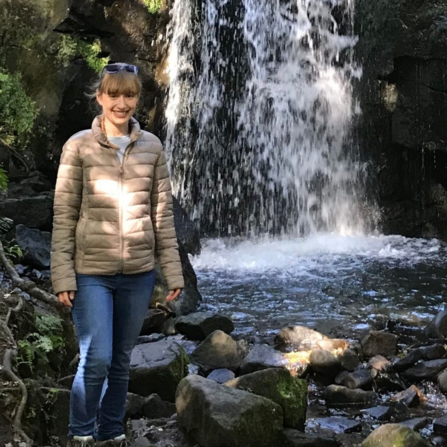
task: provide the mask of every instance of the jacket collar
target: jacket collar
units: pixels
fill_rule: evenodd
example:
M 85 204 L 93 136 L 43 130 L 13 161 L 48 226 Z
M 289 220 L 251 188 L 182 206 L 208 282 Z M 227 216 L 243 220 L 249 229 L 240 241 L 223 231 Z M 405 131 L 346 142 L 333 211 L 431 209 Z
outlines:
M 112 147 L 109 142 L 106 136 L 103 132 L 101 128 L 102 115 L 98 115 L 93 121 L 92 126 L 92 130 L 93 134 L 97 141 L 106 146 Z M 132 117 L 130 121 L 131 130 L 130 133 L 130 143 L 137 141 L 143 134 L 140 128 L 139 122 L 134 118 Z

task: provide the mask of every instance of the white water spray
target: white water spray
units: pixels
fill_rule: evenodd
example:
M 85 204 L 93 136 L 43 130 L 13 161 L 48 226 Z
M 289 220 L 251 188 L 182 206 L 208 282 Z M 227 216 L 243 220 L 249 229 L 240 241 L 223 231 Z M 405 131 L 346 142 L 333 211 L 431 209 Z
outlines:
M 171 61 L 171 88 L 167 114 L 167 151 L 171 159 L 175 192 L 191 215 L 199 218 L 206 231 L 224 234 L 270 233 L 300 235 L 323 231 L 332 231 L 345 234 L 362 232 L 363 223 L 359 209 L 359 176 L 361 172 L 350 136 L 350 126 L 354 113 L 359 109 L 352 97 L 352 80 L 361 74 L 352 59 L 352 49 L 356 41 L 353 35 L 353 5 L 350 0 L 243 0 L 242 4 L 231 0 L 204 0 L 201 11 L 200 36 L 201 40 L 200 67 L 195 85 L 182 67 L 193 67 L 194 45 L 191 0 L 175 0 Z M 181 54 L 187 64 L 178 63 Z M 342 19 L 333 17 L 337 11 Z

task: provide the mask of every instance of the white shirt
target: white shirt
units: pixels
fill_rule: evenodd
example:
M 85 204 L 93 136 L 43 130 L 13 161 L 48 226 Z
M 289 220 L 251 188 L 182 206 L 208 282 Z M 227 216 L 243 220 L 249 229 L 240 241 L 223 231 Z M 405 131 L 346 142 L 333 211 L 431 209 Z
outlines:
M 125 150 L 130 143 L 130 136 L 128 135 L 122 135 L 124 136 L 108 137 L 109 142 L 118 147 L 120 148 L 117 152 L 120 162 L 122 165 Z

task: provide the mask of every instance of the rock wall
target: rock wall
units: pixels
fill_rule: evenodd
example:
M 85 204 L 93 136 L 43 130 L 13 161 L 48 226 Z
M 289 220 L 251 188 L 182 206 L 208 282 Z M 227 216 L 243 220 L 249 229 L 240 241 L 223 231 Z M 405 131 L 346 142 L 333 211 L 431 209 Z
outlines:
M 167 27 L 170 19 L 169 12 L 171 0 L 162 1 L 159 9 L 152 14 L 143 0 L 128 0 L 124 1 L 100 0 L 0 0 L 0 67 L 14 73 L 21 73 L 26 91 L 39 107 L 39 114 L 27 156 L 33 166 L 54 180 L 62 144 L 75 132 L 90 127 L 95 111 L 94 103 L 85 96 L 97 76 L 93 65 L 102 58 L 108 56 L 111 61 L 122 61 L 136 64 L 140 67 L 144 90 L 136 116 L 146 129 L 159 135 L 163 133 L 163 108 L 167 84 L 167 78 L 164 70 L 168 53 Z M 100 51 L 90 59 L 83 53 L 91 51 L 92 44 L 100 45 Z M 76 50 L 75 45 L 82 47 L 82 51 Z
M 447 66 L 447 1 L 421 0 L 374 1 L 356 0 L 356 34 L 360 37 L 356 48 L 358 60 L 363 64 L 364 74 L 357 88 L 363 111 L 357 131 L 363 159 L 371 161 L 372 180 L 369 187 L 381 209 L 381 229 L 386 233 L 402 234 L 406 236 L 418 236 L 447 238 L 447 179 L 446 174 L 447 150 L 447 84 L 446 80 Z

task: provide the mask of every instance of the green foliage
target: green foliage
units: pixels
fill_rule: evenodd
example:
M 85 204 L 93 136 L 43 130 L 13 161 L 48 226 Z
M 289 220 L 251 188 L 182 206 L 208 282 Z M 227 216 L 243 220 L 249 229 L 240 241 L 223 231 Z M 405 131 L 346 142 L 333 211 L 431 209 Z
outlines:
M 148 10 L 151 14 L 154 14 L 159 12 L 162 6 L 163 2 L 163 0 L 144 0 L 144 2 Z
M 3 168 L 0 167 L 0 190 L 5 191 L 7 190 L 8 186 L 8 178 L 6 173 Z
M 18 242 L 14 239 L 8 241 L 1 237 L 0 238 L 0 242 L 2 243 L 4 251 L 6 256 L 10 261 L 11 262 L 20 260 L 23 256 L 23 253 L 20 247 L 17 243 Z
M 38 109 L 36 105 L 27 95 L 23 87 L 20 74 L 8 74 L 0 70 L 0 138 L 4 139 L 6 143 L 10 144 L 17 143 L 26 143 L 33 126 L 38 113 Z
M 101 53 L 101 45 L 99 40 L 95 40 L 93 43 L 89 43 L 83 40 L 66 35 L 63 35 L 61 39 L 61 45 L 57 56 L 60 63 L 64 66 L 68 66 L 71 61 L 77 58 L 81 58 L 85 59 L 89 67 L 98 73 L 101 72 L 104 67 L 108 62 L 109 57 L 102 58 L 97 56 Z
M 48 365 L 49 361 L 48 355 L 53 352 L 64 348 L 64 344 L 62 319 L 56 316 L 50 315 L 41 315 L 36 318 L 36 332 L 31 333 L 23 340 L 18 340 L 18 365 L 26 365 L 32 373 L 37 363 Z

